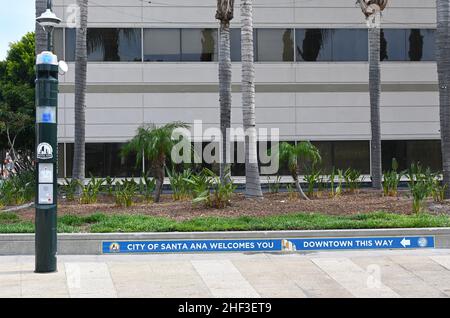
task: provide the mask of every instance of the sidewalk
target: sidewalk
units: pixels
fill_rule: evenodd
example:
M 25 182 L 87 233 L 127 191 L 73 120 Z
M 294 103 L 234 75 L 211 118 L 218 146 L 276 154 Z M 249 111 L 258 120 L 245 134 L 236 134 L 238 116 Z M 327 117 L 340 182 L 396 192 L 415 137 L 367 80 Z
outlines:
M 299 297 L 450 297 L 450 250 L 439 249 L 434 250 L 391 251 L 326 252 L 316 253 L 279 255 L 281 254 L 203 254 L 80 256 L 59 256 L 58 272 L 54 274 L 34 274 L 34 256 L 0 256 L 0 297 L 185 297 L 189 298 L 202 297 Z

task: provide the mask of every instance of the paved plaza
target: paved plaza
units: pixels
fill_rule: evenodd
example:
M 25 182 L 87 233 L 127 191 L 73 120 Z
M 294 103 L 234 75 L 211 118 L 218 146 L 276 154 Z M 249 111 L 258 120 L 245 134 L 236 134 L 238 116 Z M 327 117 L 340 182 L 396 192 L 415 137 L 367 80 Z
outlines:
M 206 254 L 79 256 L 58 256 L 58 272 L 53 274 L 34 274 L 34 256 L 0 256 L 0 297 L 172 297 L 191 298 L 202 297 L 249 297 L 253 298 L 266 297 L 292 297 L 296 298 L 315 297 L 450 297 L 450 250 L 435 250 L 328 252 L 301 254 Z

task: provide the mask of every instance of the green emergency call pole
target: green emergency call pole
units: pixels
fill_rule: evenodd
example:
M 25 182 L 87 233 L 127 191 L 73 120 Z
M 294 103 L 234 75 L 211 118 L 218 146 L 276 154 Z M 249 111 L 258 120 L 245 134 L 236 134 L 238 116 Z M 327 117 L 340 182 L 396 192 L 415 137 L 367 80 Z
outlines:
M 52 0 L 47 0 L 47 10 L 35 20 L 44 28 L 47 34 L 47 50 L 39 54 L 36 59 L 36 175 L 36 191 L 35 246 L 35 273 L 49 273 L 57 271 L 57 262 L 56 258 L 57 246 L 57 134 L 57 110 L 59 65 L 57 56 L 52 53 L 52 34 L 54 27 L 62 21 L 52 12 Z

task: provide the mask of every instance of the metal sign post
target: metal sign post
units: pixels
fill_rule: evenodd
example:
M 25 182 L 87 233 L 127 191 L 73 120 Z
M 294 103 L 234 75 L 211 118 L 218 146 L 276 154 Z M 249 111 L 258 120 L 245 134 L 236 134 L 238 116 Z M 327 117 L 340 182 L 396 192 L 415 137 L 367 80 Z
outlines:
M 38 55 L 36 59 L 36 169 L 36 190 L 35 247 L 35 273 L 48 273 L 57 271 L 56 253 L 57 249 L 57 168 L 57 112 L 58 90 L 58 73 L 59 69 L 57 56 L 52 53 L 52 32 L 55 25 L 59 24 L 61 20 L 55 16 L 51 9 L 51 1 L 48 1 L 47 9 L 37 20 L 47 33 L 48 46 L 47 50 Z

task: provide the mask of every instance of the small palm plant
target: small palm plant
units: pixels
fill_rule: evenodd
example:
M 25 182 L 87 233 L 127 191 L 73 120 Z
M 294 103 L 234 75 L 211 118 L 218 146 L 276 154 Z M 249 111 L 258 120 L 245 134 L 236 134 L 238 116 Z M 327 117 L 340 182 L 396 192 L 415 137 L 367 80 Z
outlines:
M 115 178 L 111 178 L 110 176 L 107 176 L 104 181 L 105 181 L 105 188 L 108 195 L 108 196 L 112 197 L 113 196 L 114 186 Z
M 394 157 L 392 160 L 392 167 L 391 171 L 384 172 L 383 183 L 384 195 L 387 196 L 397 196 L 398 190 L 398 186 L 400 182 L 402 177 L 406 172 L 407 171 L 398 172 L 398 163 L 397 161 Z
M 146 125 L 139 127 L 136 136 L 123 147 L 122 152 L 122 156 L 125 157 L 132 153 L 141 154 L 143 153 L 145 158 L 151 162 L 151 167 L 153 171 L 156 182 L 155 196 L 154 201 L 159 203 L 165 176 L 166 159 L 170 156 L 172 149 L 178 141 L 172 139 L 172 135 L 175 129 L 180 128 L 188 128 L 188 125 L 180 122 L 173 122 L 157 128 L 155 125 Z M 136 164 L 140 165 L 142 161 L 142 155 L 136 155 Z
M 167 168 L 167 174 L 169 178 L 173 194 L 173 199 L 176 201 L 185 200 L 190 198 L 192 194 L 192 184 L 186 181 L 190 179 L 193 174 L 192 170 L 188 168 L 179 173 L 172 167 L 172 171 Z
M 305 200 L 310 200 L 303 191 L 300 183 L 298 177 L 299 160 L 310 159 L 314 165 L 322 160 L 318 149 L 308 141 L 303 142 L 299 142 L 296 146 L 286 142 L 280 143 L 279 154 L 279 159 L 283 162 L 287 162 L 290 173 L 294 180 L 296 188 L 299 193 Z

